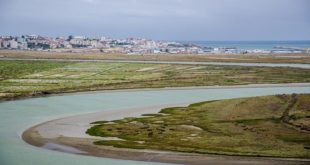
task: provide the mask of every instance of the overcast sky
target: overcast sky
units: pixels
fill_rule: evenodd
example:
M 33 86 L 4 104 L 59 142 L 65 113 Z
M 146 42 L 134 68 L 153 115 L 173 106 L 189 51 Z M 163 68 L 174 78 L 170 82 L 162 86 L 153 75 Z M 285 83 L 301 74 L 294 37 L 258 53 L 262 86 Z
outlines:
M 38 34 L 48 36 L 54 36 L 81 35 L 92 37 L 107 36 L 118 38 L 135 37 L 141 37 L 160 40 L 310 40 L 310 0 L 0 0 L 0 35 Z

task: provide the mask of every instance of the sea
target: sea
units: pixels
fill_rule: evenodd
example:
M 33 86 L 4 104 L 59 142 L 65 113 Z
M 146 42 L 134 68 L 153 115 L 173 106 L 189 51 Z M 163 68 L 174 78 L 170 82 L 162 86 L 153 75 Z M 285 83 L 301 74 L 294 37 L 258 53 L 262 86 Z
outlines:
M 233 48 L 247 50 L 253 50 L 257 49 L 262 50 L 271 50 L 280 48 L 284 48 L 301 49 L 310 48 L 310 40 L 306 40 L 308 41 L 178 41 L 180 42 L 186 44 L 184 43 L 191 44 L 195 44 L 199 45 L 203 47 L 218 48 Z

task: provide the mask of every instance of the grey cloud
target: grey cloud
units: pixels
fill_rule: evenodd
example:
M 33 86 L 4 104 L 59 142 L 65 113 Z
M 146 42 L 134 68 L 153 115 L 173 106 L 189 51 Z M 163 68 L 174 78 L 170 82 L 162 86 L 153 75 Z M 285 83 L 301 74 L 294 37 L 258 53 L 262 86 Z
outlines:
M 126 37 L 130 36 L 154 38 L 154 39 L 181 40 L 310 40 L 310 1 L 306 0 L 65 0 L 0 0 L 0 35 L 34 33 L 56 36 L 74 34 L 83 34 L 91 36 L 97 36 L 106 35 L 114 37 Z

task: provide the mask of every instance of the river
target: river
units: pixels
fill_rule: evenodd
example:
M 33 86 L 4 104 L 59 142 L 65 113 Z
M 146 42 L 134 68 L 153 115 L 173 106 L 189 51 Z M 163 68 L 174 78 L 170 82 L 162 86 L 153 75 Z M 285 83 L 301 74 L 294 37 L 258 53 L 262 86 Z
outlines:
M 0 103 L 0 165 L 23 165 L 27 164 L 50 165 L 66 165 L 70 164 L 79 165 L 84 165 L 88 164 L 97 165 L 131 165 L 158 164 L 160 163 L 140 162 L 91 157 L 58 152 L 35 147 L 26 143 L 20 138 L 23 131 L 32 126 L 42 122 L 63 117 L 86 113 L 129 108 L 134 108 L 167 104 L 178 104 L 211 100 L 218 99 L 223 99 L 278 94 L 287 93 L 285 94 L 296 93 L 310 93 L 310 84 L 302 86 L 272 87 L 261 87 L 257 88 L 253 87 L 233 88 L 216 88 L 212 89 L 208 88 L 202 89 L 203 88 L 164 90 L 156 90 L 123 91 L 105 92 L 83 93 L 72 94 L 60 96 L 54 96 L 21 100 L 4 102 Z

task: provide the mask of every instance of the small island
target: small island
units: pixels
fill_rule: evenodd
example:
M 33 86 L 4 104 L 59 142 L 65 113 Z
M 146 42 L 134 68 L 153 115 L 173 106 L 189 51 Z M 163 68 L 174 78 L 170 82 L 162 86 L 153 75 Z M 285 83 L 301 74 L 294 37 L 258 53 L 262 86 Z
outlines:
M 243 98 L 224 100 L 216 100 L 192 104 L 187 107 L 175 107 L 162 109 L 158 114 L 146 114 L 141 117 L 133 118 L 125 118 L 121 120 L 109 121 L 99 121 L 92 123 L 94 126 L 87 130 L 88 135 L 105 137 L 105 140 L 98 140 L 93 143 L 97 145 L 112 146 L 118 148 L 145 149 L 204 154 L 219 154 L 228 155 L 251 156 L 276 157 L 295 158 L 310 158 L 310 94 L 293 94 L 291 95 L 261 96 L 262 97 Z

